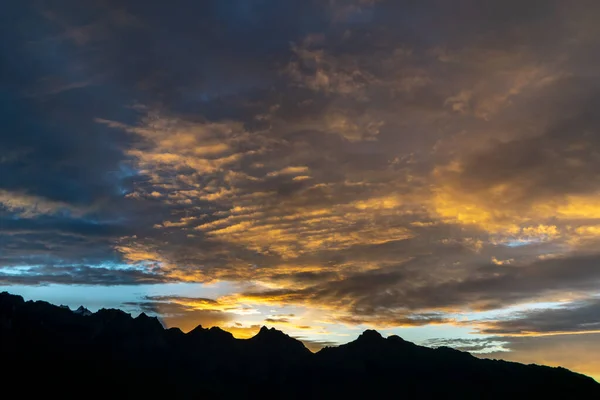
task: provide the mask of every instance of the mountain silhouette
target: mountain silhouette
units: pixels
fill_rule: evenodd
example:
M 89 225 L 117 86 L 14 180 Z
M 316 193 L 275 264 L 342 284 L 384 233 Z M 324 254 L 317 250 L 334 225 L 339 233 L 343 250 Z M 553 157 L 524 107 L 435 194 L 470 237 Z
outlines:
M 564 369 L 477 358 L 467 353 L 444 347 L 436 349 L 419 346 L 395 336 L 385 338 L 373 330 L 367 330 L 355 341 L 336 347 L 327 347 L 313 354 L 299 341 L 275 329 L 264 327 L 251 339 L 237 339 L 223 329 L 198 327 L 186 334 L 177 328 L 165 329 L 157 318 L 141 314 L 135 318 L 120 310 L 104 309 L 94 313 L 82 308 L 75 311 L 40 301 L 33 302 L 5 292 L 0 294 L 0 350 L 4 387 L 23 397 L 47 397 L 78 398 L 108 396 L 115 398 L 251 399 L 408 398 L 482 399 L 529 398 L 600 399 L 600 385 L 590 378 Z

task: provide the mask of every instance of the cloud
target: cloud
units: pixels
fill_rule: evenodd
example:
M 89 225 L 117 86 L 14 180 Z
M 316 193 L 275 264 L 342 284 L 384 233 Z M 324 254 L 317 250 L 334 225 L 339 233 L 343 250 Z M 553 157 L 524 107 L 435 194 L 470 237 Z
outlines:
M 531 301 L 580 299 L 598 295 L 597 248 L 599 240 L 597 94 L 598 5 L 539 1 L 466 2 L 460 6 L 439 0 L 416 2 L 351 0 L 337 1 L 254 1 L 228 0 L 172 3 L 111 1 L 10 6 L 4 36 L 8 44 L 0 70 L 2 131 L 0 138 L 0 260 L 3 282 L 35 285 L 57 283 L 112 285 L 171 282 L 226 282 L 235 292 L 210 301 L 176 298 L 146 299 L 148 305 L 172 312 L 171 322 L 188 327 L 199 321 L 233 327 L 248 336 L 263 319 L 288 318 L 292 325 L 317 327 L 309 319 L 263 316 L 241 321 L 232 316 L 266 306 L 297 307 L 332 325 L 413 326 L 460 323 L 455 315 L 474 310 L 492 310 Z M 510 320 L 488 321 L 485 327 L 508 333 L 580 330 L 594 308 L 588 303 L 572 308 L 573 320 L 559 310 L 519 315 Z
M 597 203 L 594 198 L 598 188 L 598 162 L 595 152 L 598 146 L 597 135 L 592 134 L 598 123 L 592 111 L 595 107 L 596 99 L 592 97 L 577 105 L 584 109 L 563 111 L 568 117 L 552 122 L 551 126 L 538 134 L 491 145 L 488 149 L 469 154 L 462 159 L 437 170 L 436 175 L 441 183 L 436 198 L 436 208 L 442 216 L 456 219 L 464 223 L 478 224 L 488 229 L 513 230 L 531 221 L 556 221 L 563 224 L 598 218 Z
M 452 275 L 440 276 L 436 279 L 411 268 L 413 266 L 424 266 L 424 260 L 417 259 L 403 265 L 390 267 L 385 271 L 378 269 L 350 274 L 335 280 L 328 280 L 303 287 L 265 290 L 245 293 L 242 298 L 249 301 L 279 304 L 312 304 L 318 307 L 328 307 L 339 311 L 336 320 L 350 324 L 372 324 L 376 326 L 415 326 L 436 323 L 452 323 L 456 321 L 444 314 L 456 310 L 484 310 L 499 309 L 520 303 L 564 298 L 564 296 L 582 296 L 594 292 L 600 278 L 595 271 L 597 256 L 557 258 L 536 261 L 526 265 L 500 265 L 490 264 L 471 269 L 463 279 Z M 573 323 L 573 329 L 578 330 L 577 325 Z M 431 273 L 432 268 L 428 267 L 427 272 Z M 500 328 L 503 322 L 498 322 Z
M 335 94 L 355 97 L 361 100 L 367 100 L 365 91 L 367 87 L 374 79 L 369 73 L 360 69 L 357 64 L 355 58 L 347 57 L 346 59 L 328 54 L 323 50 L 310 48 L 312 43 L 322 41 L 322 37 L 307 36 L 302 45 L 293 45 L 292 50 L 296 59 L 288 64 L 285 71 L 295 83 L 301 86 L 317 92 L 323 92 L 327 94 Z
M 157 284 L 171 282 L 169 278 L 151 270 L 147 271 L 129 268 L 112 268 L 96 266 L 74 266 L 65 265 L 61 266 L 42 266 L 20 267 L 8 267 L 0 268 L 0 282 L 4 285 L 39 285 L 56 284 L 89 285 L 101 285 L 105 286 L 124 285 Z
M 493 337 L 488 338 L 482 338 L 474 339 L 476 338 L 458 339 L 454 338 L 450 339 L 440 338 L 430 339 L 425 341 L 424 345 L 435 348 L 444 346 L 454 348 L 463 351 L 469 352 L 473 354 L 482 354 L 482 357 L 486 357 L 488 352 L 489 353 L 496 351 L 496 355 L 502 357 L 503 354 L 497 351 L 497 349 L 505 350 L 503 346 L 509 342 Z
M 278 171 L 270 172 L 266 175 L 269 176 L 273 176 L 273 177 L 281 175 L 290 175 L 301 176 L 301 174 L 308 173 L 309 169 L 307 167 L 301 166 L 290 166 L 282 169 Z
M 66 203 L 49 200 L 42 198 L 21 193 L 17 193 L 0 190 L 0 204 L 10 212 L 17 213 L 22 218 L 30 218 L 37 215 L 52 214 L 63 212 L 67 212 L 82 213 L 80 211 Z
M 278 324 L 279 323 L 285 324 L 290 322 L 291 321 L 287 318 L 266 318 L 264 321 L 268 323 Z
M 527 265 L 487 265 L 473 271 L 471 275 L 465 279 L 461 280 L 446 282 L 413 290 L 407 293 L 407 298 L 419 302 L 421 306 L 439 307 L 448 306 L 468 305 L 476 309 L 492 309 L 535 299 L 552 298 L 567 293 L 576 294 L 594 293 L 594 286 L 600 277 L 595 273 L 595 266 L 597 262 L 597 255 L 592 256 L 562 257 L 540 260 Z
M 536 336 L 566 334 L 570 333 L 577 334 L 596 331 L 600 331 L 600 300 L 594 298 L 592 299 L 568 303 L 558 308 L 554 308 L 520 312 L 507 319 L 484 323 L 480 333 L 496 335 L 529 335 Z

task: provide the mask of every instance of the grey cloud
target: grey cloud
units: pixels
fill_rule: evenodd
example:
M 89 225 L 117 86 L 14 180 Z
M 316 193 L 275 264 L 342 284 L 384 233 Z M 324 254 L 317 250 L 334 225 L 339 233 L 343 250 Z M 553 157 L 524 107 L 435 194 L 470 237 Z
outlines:
M 148 301 L 147 303 L 138 303 L 141 304 L 147 304 L 153 306 L 157 303 L 160 302 L 172 303 L 174 300 L 185 302 L 201 302 L 205 304 L 211 304 L 215 305 L 219 302 L 213 299 L 193 297 L 173 296 L 146 296 L 144 299 Z
M 95 265 L 106 263 L 116 263 L 121 260 L 113 247 L 113 241 L 109 238 L 76 235 L 61 233 L 30 230 L 32 231 L 5 233 L 0 235 L 0 244 L 3 250 L 0 254 L 0 266 L 39 265 L 88 264 Z
M 348 316 L 342 316 L 336 319 L 337 322 L 353 325 L 361 325 L 365 324 L 377 327 L 391 327 L 422 326 L 436 324 L 453 323 L 452 319 L 447 317 L 444 313 L 420 313 L 410 312 L 400 309 L 390 309 L 386 310 L 381 308 L 377 308 L 368 310 L 359 308 L 353 308 Z
M 420 272 L 409 267 L 422 263 L 422 259 L 414 260 L 402 266 L 389 267 L 389 271 L 379 270 L 356 273 L 339 280 L 322 282 L 302 289 L 279 289 L 262 292 L 252 292 L 245 294 L 256 299 L 275 297 L 287 302 L 325 304 L 345 309 L 350 313 L 347 319 L 353 322 L 368 321 L 371 315 L 375 321 L 380 316 L 382 321 L 393 320 L 400 325 L 436 322 L 443 322 L 446 318 L 443 313 L 428 313 L 423 310 L 446 309 L 454 306 L 463 309 L 493 309 L 567 292 L 584 294 L 594 292 L 600 280 L 600 274 L 597 267 L 598 257 L 594 255 L 536 261 L 527 265 L 488 265 L 460 272 L 455 276 L 438 277 L 428 275 L 428 270 Z M 581 313 L 596 310 L 591 307 L 583 309 Z
M 336 272 L 330 271 L 317 272 L 311 271 L 307 271 L 305 272 L 301 272 L 290 274 L 274 274 L 270 276 L 270 279 L 277 281 L 281 280 L 285 281 L 287 280 L 295 282 L 302 284 L 309 284 L 334 279 L 340 275 Z
M 264 321 L 264 322 L 269 323 L 288 323 L 290 322 L 289 318 L 266 318 Z
M 489 322 L 484 322 L 485 327 L 480 332 L 484 334 L 498 335 L 535 334 L 570 332 L 600 331 L 600 299 L 595 298 L 588 300 L 570 303 L 558 308 L 554 308 L 520 312 L 502 320 Z
M 89 285 L 100 285 L 105 286 L 126 285 L 157 284 L 171 282 L 172 280 L 162 275 L 151 270 L 145 271 L 134 269 L 125 269 L 101 267 L 79 266 L 55 266 L 46 265 L 42 266 L 35 266 L 19 269 L 8 267 L 0 269 L 0 282 L 5 285 L 35 285 L 58 284 Z
M 563 292 L 577 292 L 581 293 L 592 292 L 596 289 L 600 276 L 597 268 L 598 258 L 597 254 L 588 256 L 576 256 L 537 261 L 527 265 L 505 265 L 501 266 L 493 265 L 487 265 L 471 272 L 467 278 L 409 290 L 404 293 L 408 302 L 414 306 L 427 307 L 460 306 L 471 305 L 480 309 L 487 309 L 500 308 L 504 306 Z
M 598 99 L 585 100 L 584 109 L 575 111 L 575 115 L 558 122 L 545 133 L 530 138 L 520 139 L 504 143 L 500 143 L 486 151 L 469 157 L 463 163 L 464 172 L 459 175 L 456 184 L 460 190 L 469 193 L 483 192 L 488 189 L 502 185 L 508 185 L 508 194 L 497 207 L 510 207 L 529 206 L 537 201 L 562 200 L 568 195 L 593 194 L 600 186 L 600 160 L 597 154 L 600 144 L 596 131 L 600 122 L 595 113 L 598 103 Z M 593 83 L 587 90 L 591 92 L 597 89 Z M 562 110 L 563 115 L 568 114 L 572 110 Z

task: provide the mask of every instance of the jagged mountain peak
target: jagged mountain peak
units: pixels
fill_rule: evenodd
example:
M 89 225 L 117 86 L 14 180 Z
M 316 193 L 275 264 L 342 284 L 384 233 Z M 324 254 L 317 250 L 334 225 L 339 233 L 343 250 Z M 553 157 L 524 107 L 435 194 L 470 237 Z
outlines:
M 366 342 L 378 342 L 384 340 L 384 339 L 381 334 L 377 331 L 376 330 L 368 329 L 369 330 L 365 330 L 358 338 L 357 341 Z
M 190 338 L 198 338 L 218 340 L 224 340 L 228 341 L 235 340 L 232 334 L 218 327 L 205 328 L 199 325 L 197 327 L 187 333 L 186 336 Z
M 80 305 L 77 309 L 73 311 L 76 314 L 83 316 L 89 316 L 93 314 L 93 313 L 82 305 Z
M 255 336 L 247 340 L 247 343 L 257 350 L 262 351 L 266 356 L 267 354 L 271 357 L 287 357 L 291 359 L 296 359 L 305 357 L 312 353 L 307 349 L 302 342 L 288 335 L 283 332 L 272 327 L 270 328 L 263 326 Z
M 200 324 L 195 327 L 195 328 L 188 332 L 189 335 L 192 335 L 204 332 L 206 329 Z
M 281 338 L 287 337 L 291 339 L 288 335 L 281 331 L 273 327 L 270 328 L 266 326 L 262 326 L 259 331 L 254 337 L 283 337 Z

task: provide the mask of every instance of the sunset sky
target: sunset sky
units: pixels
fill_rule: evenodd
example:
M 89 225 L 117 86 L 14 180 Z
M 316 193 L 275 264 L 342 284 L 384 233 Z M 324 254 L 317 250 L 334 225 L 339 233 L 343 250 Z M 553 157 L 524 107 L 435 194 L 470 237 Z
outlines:
M 349 342 L 369 327 L 428 346 L 447 345 L 493 358 L 563 366 L 600 379 L 600 2 L 591 0 L 202 0 L 68 0 L 8 1 L 0 15 L 0 290 L 71 307 L 115 307 L 159 316 L 167 327 L 219 326 L 242 338 L 254 335 L 262 325 L 272 326 L 304 341 L 310 349 Z

